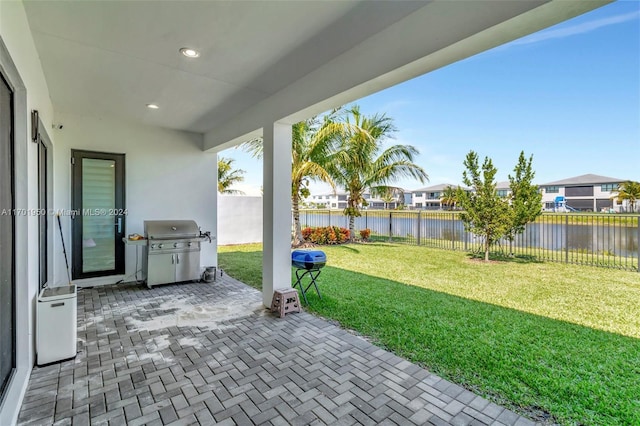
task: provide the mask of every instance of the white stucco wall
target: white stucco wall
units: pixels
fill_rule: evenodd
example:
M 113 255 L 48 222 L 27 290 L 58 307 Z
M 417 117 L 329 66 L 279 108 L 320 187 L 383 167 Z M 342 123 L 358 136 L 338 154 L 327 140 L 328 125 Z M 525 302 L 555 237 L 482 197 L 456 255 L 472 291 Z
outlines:
M 263 197 L 218 195 L 218 244 L 223 245 L 262 242 L 263 234 L 263 222 L 262 217 L 263 201 Z
M 71 149 L 79 149 L 93 151 L 125 154 L 126 207 L 127 211 L 125 235 L 133 233 L 144 234 L 143 221 L 148 220 L 191 219 L 196 221 L 203 231 L 216 229 L 217 177 L 216 169 L 217 159 L 215 154 L 202 152 L 202 135 L 141 125 L 103 117 L 94 117 L 65 113 L 56 114 L 56 123 L 63 123 L 63 129 L 54 131 L 56 139 L 55 162 L 58 166 L 55 171 L 55 191 L 57 195 L 55 209 L 71 209 Z M 132 282 L 135 271 L 136 251 L 135 246 L 126 246 L 126 275 L 75 281 L 81 285 L 113 283 L 122 279 Z M 217 265 L 216 244 L 202 243 L 201 266 Z M 57 264 L 55 284 L 65 284 L 67 280 L 62 252 L 57 250 L 55 260 Z M 62 222 L 67 250 L 71 250 L 71 217 L 63 217 Z M 139 248 L 139 269 L 141 266 L 142 252 Z
M 11 87 L 17 89 L 14 106 L 15 126 L 15 150 L 14 154 L 16 185 L 15 200 L 17 208 L 27 210 L 37 208 L 37 145 L 31 142 L 30 119 L 29 115 L 31 110 L 36 109 L 40 112 L 40 118 L 46 126 L 50 126 L 53 111 L 47 86 L 22 3 L 0 1 L 0 38 L 6 50 L 0 62 L 0 66 Z M 35 302 L 38 290 L 38 256 L 38 227 L 37 216 L 16 216 L 16 333 L 17 337 L 16 348 L 17 369 L 10 383 L 0 409 L 0 424 L 9 425 L 15 422 L 34 359 Z

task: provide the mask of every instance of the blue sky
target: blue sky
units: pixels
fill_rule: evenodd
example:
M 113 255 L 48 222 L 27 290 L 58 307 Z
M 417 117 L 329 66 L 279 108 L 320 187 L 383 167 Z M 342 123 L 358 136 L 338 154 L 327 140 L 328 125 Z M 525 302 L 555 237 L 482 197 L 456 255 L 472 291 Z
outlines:
M 399 181 L 397 185 L 409 190 L 442 183 L 461 183 L 464 156 L 471 150 L 490 157 L 498 169 L 497 180 L 506 180 L 522 150 L 528 155 L 533 154 L 537 184 L 589 173 L 640 181 L 640 1 L 619 1 L 542 31 L 485 52 L 356 101 L 366 115 L 382 111 L 392 117 L 398 130 L 390 143 L 411 144 L 421 151 L 415 162 L 429 174 L 430 182 L 423 184 L 410 180 Z M 262 182 L 261 162 L 236 149 L 222 151 L 221 156 L 236 158 L 236 167 L 246 170 L 245 182 L 237 187 L 250 195 L 259 195 Z M 317 183 L 311 187 L 313 193 L 328 192 L 328 187 Z

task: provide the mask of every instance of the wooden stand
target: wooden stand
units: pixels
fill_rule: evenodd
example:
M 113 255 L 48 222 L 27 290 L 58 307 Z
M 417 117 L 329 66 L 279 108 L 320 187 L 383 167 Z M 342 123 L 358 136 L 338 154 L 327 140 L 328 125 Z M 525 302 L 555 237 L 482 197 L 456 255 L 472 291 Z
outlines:
M 279 313 L 280 318 L 283 318 L 287 313 L 296 312 L 302 312 L 301 306 L 297 290 L 290 288 L 288 289 L 279 289 L 274 291 L 271 307 L 271 311 Z

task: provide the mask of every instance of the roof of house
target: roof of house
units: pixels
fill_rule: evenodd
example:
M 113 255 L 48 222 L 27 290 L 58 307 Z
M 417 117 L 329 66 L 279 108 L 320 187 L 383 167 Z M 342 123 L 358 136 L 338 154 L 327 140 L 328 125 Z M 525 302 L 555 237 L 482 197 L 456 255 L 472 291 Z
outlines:
M 574 185 L 591 184 L 614 183 L 620 183 L 626 181 L 626 179 L 622 179 L 592 174 L 587 174 L 560 180 L 546 183 L 539 185 L 540 186 L 565 186 Z
M 446 184 L 440 184 L 422 188 L 417 189 L 410 191 L 414 193 L 419 192 L 440 191 L 442 191 L 446 189 L 446 188 L 450 186 L 454 188 L 458 188 L 458 185 L 450 184 L 444 183 Z M 463 187 L 463 189 L 467 189 L 465 188 Z
M 328 192 L 316 194 L 312 194 L 308 197 L 316 197 L 321 196 L 319 197 L 330 196 L 334 196 L 349 195 L 349 192 L 341 188 L 337 188 L 335 192 Z M 403 188 L 397 188 L 400 190 L 404 193 L 407 194 L 411 193 L 412 191 L 407 190 Z M 370 195 L 371 197 L 371 191 L 367 190 L 365 191 L 364 191 L 363 195 Z
M 500 181 L 502 182 L 497 182 L 496 187 L 496 189 L 510 189 L 510 181 Z

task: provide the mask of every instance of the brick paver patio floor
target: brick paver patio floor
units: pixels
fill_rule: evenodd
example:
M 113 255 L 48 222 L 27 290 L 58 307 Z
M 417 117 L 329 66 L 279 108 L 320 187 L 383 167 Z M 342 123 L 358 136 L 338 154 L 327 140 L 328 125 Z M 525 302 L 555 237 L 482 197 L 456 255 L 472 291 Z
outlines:
M 78 296 L 78 355 L 74 360 L 34 369 L 19 417 L 20 425 L 154 425 L 271 424 L 275 425 L 332 424 L 378 424 L 531 425 L 531 421 L 482 398 L 309 313 L 292 313 L 281 319 L 267 311 L 261 304 L 261 293 L 226 276 L 211 284 L 196 283 L 162 286 L 151 289 L 133 284 L 81 289 Z

